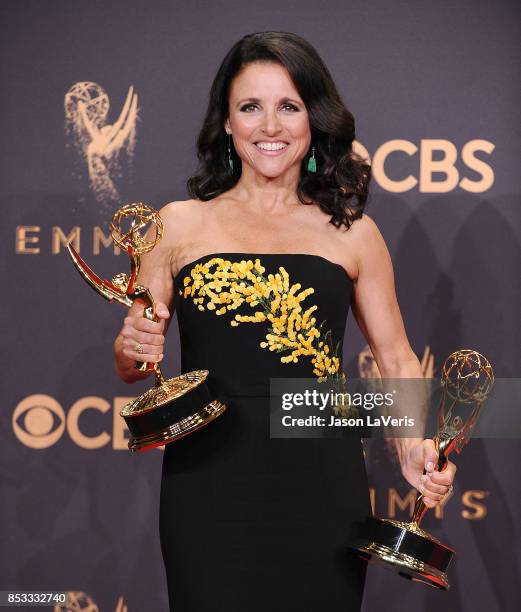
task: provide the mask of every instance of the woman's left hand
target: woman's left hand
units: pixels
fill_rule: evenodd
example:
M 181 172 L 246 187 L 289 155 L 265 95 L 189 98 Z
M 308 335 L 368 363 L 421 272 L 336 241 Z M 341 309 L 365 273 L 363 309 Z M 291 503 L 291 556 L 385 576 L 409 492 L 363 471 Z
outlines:
M 436 506 L 442 501 L 452 485 L 456 470 L 456 465 L 449 460 L 442 472 L 436 470 L 438 456 L 433 439 L 426 439 L 411 445 L 402 456 L 401 469 L 404 478 L 423 495 L 423 500 L 426 506 L 431 508 Z M 427 474 L 422 474 L 425 468 Z

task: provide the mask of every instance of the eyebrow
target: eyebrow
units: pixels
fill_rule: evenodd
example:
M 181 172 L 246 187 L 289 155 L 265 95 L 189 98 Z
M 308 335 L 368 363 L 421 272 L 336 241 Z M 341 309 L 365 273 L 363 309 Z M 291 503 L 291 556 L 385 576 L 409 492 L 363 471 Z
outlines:
M 245 102 L 261 103 L 259 98 L 252 97 L 248 97 L 250 98 L 245 98 L 238 101 L 236 106 L 239 106 Z M 290 98 L 288 97 L 284 97 L 279 100 L 279 102 L 289 102 L 293 103 L 297 105 L 303 105 L 303 102 L 298 101 Z

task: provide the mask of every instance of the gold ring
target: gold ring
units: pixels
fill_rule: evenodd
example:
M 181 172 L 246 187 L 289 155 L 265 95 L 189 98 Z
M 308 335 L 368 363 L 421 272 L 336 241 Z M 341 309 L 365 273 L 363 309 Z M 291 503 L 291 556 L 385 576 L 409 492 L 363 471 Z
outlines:
M 140 343 L 136 343 L 135 347 L 135 351 L 140 354 L 144 353 L 143 352 L 143 348 L 141 344 Z

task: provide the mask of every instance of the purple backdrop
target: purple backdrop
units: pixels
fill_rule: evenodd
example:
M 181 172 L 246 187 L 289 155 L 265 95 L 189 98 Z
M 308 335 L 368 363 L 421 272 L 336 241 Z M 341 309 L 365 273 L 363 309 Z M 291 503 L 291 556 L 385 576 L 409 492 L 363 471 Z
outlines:
M 1 495 L 0 589 L 59 589 L 79 592 L 101 610 L 167 610 L 167 595 L 157 529 L 162 451 L 133 455 L 126 448 L 124 424 L 117 414 L 123 402 L 145 390 L 150 383 L 127 386 L 114 374 L 111 346 L 125 312 L 101 300 L 79 280 L 62 245 L 69 235 L 100 276 L 128 270 L 128 259 L 99 242 L 114 209 L 121 203 L 142 200 L 159 208 L 169 201 L 186 199 L 185 182 L 195 167 L 194 143 L 204 113 L 209 86 L 223 55 L 243 34 L 265 30 L 289 30 L 306 37 L 322 55 L 357 122 L 357 140 L 371 156 L 375 175 L 368 212 L 380 226 L 393 258 L 399 300 L 411 343 L 420 358 L 428 345 L 435 359 L 435 374 L 446 355 L 459 348 L 474 348 L 487 356 L 499 377 L 520 377 L 521 235 L 520 195 L 519 48 L 520 4 L 512 1 L 463 0 L 456 3 L 380 0 L 367 4 L 349 1 L 277 3 L 132 1 L 87 2 L 4 0 L 0 7 L 3 22 L 0 113 L 2 122 L 1 241 L 4 288 L 2 409 L 0 413 Z M 412 584 L 378 568 L 370 568 L 363 610 L 520 610 L 519 508 L 521 487 L 517 472 L 519 441 L 474 440 L 460 457 L 455 493 L 441 519 L 433 514 L 424 521 L 428 529 L 459 551 L 451 572 L 452 589 L 445 594 Z M 410 490 L 379 446 L 366 445 L 377 514 L 408 516 L 398 503 Z M 348 375 L 357 376 L 357 360 L 365 342 L 351 317 L 344 346 Z M 173 376 L 179 372 L 178 333 L 173 323 L 163 370 Z M 87 133 L 79 102 L 83 100 L 93 132 Z

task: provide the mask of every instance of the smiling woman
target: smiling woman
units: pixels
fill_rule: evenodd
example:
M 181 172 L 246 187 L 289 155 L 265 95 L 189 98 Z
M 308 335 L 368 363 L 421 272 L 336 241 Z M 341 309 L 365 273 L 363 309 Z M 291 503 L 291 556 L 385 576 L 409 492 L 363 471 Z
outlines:
M 342 346 L 349 307 L 371 348 L 381 374 L 388 378 L 417 378 L 424 374 L 409 344 L 396 299 L 391 259 L 377 226 L 364 212 L 371 169 L 353 153 L 354 118 L 344 105 L 325 65 L 308 41 L 288 32 L 264 32 L 243 37 L 227 54 L 213 82 L 208 110 L 198 140 L 199 170 L 187 181 L 192 200 L 167 204 L 160 211 L 166 231 L 157 248 L 142 256 L 138 282 L 149 288 L 156 301 L 160 323 L 142 318 L 142 306 L 134 304 L 115 343 L 117 371 L 129 383 L 143 376 L 134 369 L 135 360 L 162 361 L 169 310 L 176 309 L 179 328 L 182 372 L 209 369 L 208 386 L 228 406 L 224 414 L 200 431 L 166 446 L 163 460 L 160 508 L 160 537 L 171 607 L 176 612 L 301 612 L 305 610 L 354 611 L 361 608 L 366 566 L 347 549 L 358 523 L 371 511 L 361 439 L 353 438 L 270 438 L 270 378 L 342 377 Z M 412 486 L 421 488 L 427 506 L 439 503 L 453 478 L 455 467 L 451 462 L 443 474 L 433 471 L 437 456 L 433 440 L 399 438 L 396 443 L 403 475 Z
M 370 166 L 354 153 L 352 147 L 355 136 L 355 122 L 352 114 L 345 106 L 327 68 L 313 47 L 305 40 L 291 33 L 279 32 L 264 32 L 246 36 L 230 50 L 222 62 L 211 89 L 209 105 L 197 143 L 200 168 L 187 182 L 189 195 L 204 202 L 232 188 L 243 175 L 245 160 L 253 168 L 265 161 L 262 170 L 272 177 L 294 165 L 291 177 L 297 179 L 296 194 L 302 204 L 318 203 L 322 210 L 331 216 L 332 224 L 349 226 L 355 219 L 360 218 L 367 199 L 371 173 Z M 281 160 L 272 166 L 272 158 Z M 283 146 L 273 152 L 273 145 Z

